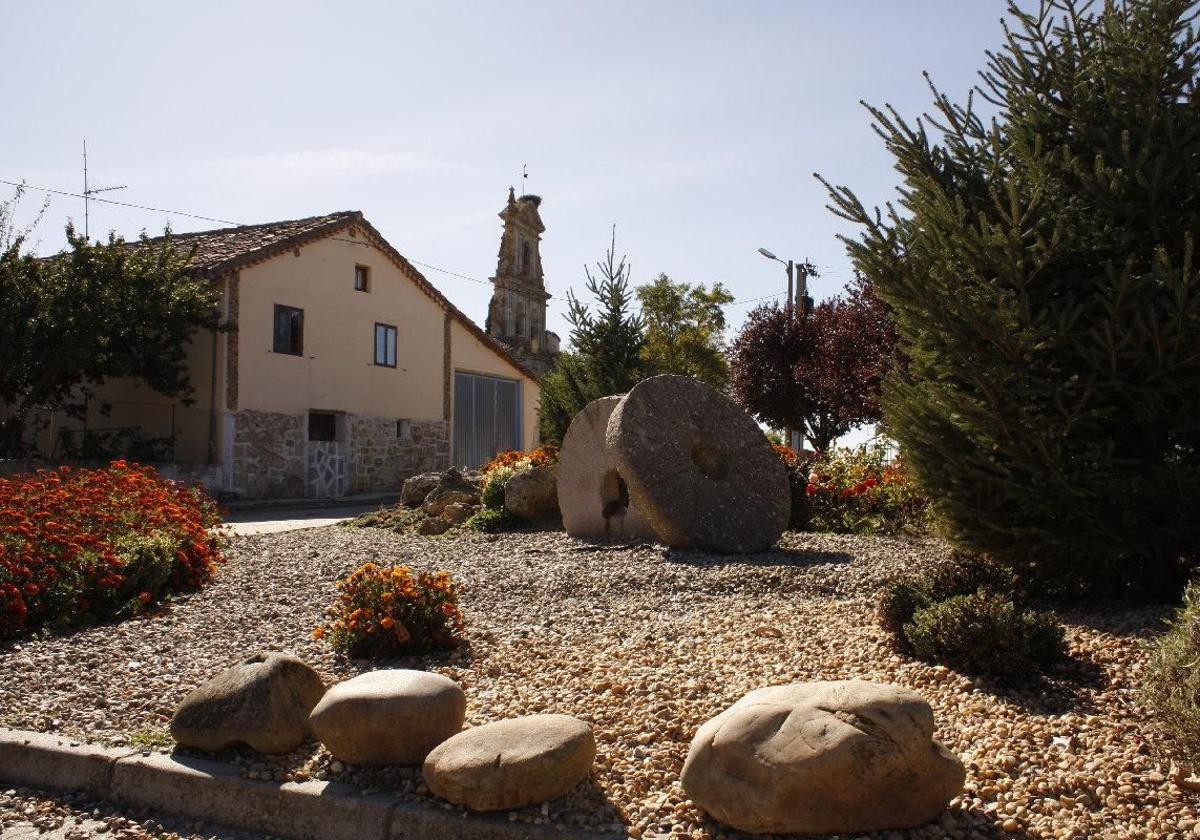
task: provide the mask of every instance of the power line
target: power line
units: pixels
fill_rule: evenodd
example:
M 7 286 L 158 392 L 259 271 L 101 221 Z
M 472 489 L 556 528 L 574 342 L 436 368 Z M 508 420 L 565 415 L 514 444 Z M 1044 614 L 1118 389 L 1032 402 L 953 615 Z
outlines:
M 33 185 L 23 182 L 16 182 L 0 178 L 0 183 L 28 190 L 84 199 L 130 208 L 170 214 L 206 221 L 210 221 L 239 227 L 248 226 L 247 223 L 182 211 L 155 207 L 110 199 Z M 483 280 L 449 270 L 415 259 L 407 258 L 409 262 L 440 273 L 483 285 L 491 285 L 490 281 Z M 731 301 L 727 306 L 737 306 L 780 297 L 781 292 L 754 298 Z M 366 244 L 351 240 L 340 240 L 360 244 Z
M 37 186 L 22 182 L 16 182 L 0 178 L 0 183 L 24 189 L 78 198 L 126 207 L 181 216 L 205 221 L 209 221 L 236 226 L 246 226 L 245 223 L 175 210 L 159 208 L 111 199 L 99 198 L 93 195 L 87 196 L 83 194 Z

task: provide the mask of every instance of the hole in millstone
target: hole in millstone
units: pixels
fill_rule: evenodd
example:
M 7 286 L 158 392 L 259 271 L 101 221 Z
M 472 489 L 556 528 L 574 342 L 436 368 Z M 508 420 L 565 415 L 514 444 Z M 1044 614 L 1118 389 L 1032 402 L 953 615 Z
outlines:
M 602 478 L 601 491 L 602 514 L 606 520 L 616 515 L 624 513 L 627 509 L 629 504 L 629 496 L 627 487 L 624 481 L 616 470 L 611 470 Z
M 713 480 L 719 480 L 725 477 L 728 467 L 724 456 L 716 447 L 700 440 L 693 445 L 691 452 L 692 461 L 704 476 Z

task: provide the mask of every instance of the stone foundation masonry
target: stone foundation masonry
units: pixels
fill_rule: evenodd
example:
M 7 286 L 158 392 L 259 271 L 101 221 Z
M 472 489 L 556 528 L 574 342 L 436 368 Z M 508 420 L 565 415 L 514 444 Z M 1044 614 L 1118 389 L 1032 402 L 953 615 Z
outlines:
M 337 442 L 309 444 L 307 414 L 288 414 L 245 410 L 234 413 L 232 456 L 232 490 L 246 498 L 295 498 L 333 495 L 399 492 L 404 480 L 418 473 L 447 468 L 450 461 L 449 424 L 444 420 L 415 421 L 347 414 L 344 418 L 345 439 Z M 331 468 L 340 472 L 339 476 L 328 475 Z

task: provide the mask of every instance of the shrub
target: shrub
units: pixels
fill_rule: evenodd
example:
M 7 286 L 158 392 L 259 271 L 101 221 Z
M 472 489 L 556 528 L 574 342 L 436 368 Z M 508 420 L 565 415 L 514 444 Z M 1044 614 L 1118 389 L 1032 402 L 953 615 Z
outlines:
M 981 588 L 973 594 L 953 596 L 917 610 L 910 623 L 904 624 L 904 632 L 917 657 L 942 664 L 966 673 L 987 674 L 1009 679 L 1023 677 L 1065 657 L 1066 651 L 1063 631 L 1051 614 L 1022 610 L 1008 597 L 1000 593 Z
M 1193 581 L 1185 590 L 1183 604 L 1176 612 L 1167 632 L 1154 642 L 1150 661 L 1144 676 L 1143 689 L 1147 704 L 1163 737 L 1159 739 L 1165 756 L 1200 773 L 1200 667 L 1196 667 L 1200 660 L 1200 581 Z
M 339 595 L 326 612 L 329 620 L 314 630 L 314 638 L 327 637 L 335 648 L 353 657 L 376 659 L 457 647 L 464 637 L 464 621 L 458 606 L 456 588 L 447 572 L 415 573 L 408 566 L 398 565 L 384 567 L 369 561 L 338 582 Z
M 1023 604 L 1024 600 L 1015 577 L 1008 568 L 986 556 L 980 557 L 957 551 L 948 559 L 917 574 L 895 579 L 884 585 L 877 609 L 877 618 L 881 626 L 889 635 L 895 647 L 903 652 L 912 653 L 912 646 L 903 628 L 912 621 L 916 612 L 953 597 L 973 594 L 981 590 L 998 594 L 1018 604 Z
M 530 524 L 528 520 L 511 513 L 501 505 L 499 510 L 485 507 L 463 524 L 468 528 L 487 533 L 495 533 L 513 530 Z
M 525 459 L 509 464 L 505 464 L 493 467 L 487 472 L 481 490 L 481 503 L 484 509 L 497 512 L 504 512 L 504 491 L 509 480 L 515 475 L 528 467 L 529 463 Z
M 1200 423 L 1200 316 L 1195 246 L 1200 203 L 1200 114 L 1195 83 L 1200 71 L 1200 36 L 1192 0 L 1092 4 L 1046 0 L 1011 5 L 1002 47 L 989 55 L 978 98 L 959 104 L 934 88 L 932 117 L 913 122 L 887 106 L 869 110 L 903 180 L 897 201 L 879 210 L 844 188 L 830 186 L 833 210 L 859 227 L 862 237 L 846 240 L 852 260 L 887 306 L 896 326 L 905 367 L 893 372 L 883 390 L 885 416 L 954 543 L 1021 566 L 1031 581 L 1064 594 L 1176 599 L 1200 557 Z
M 848 533 L 923 533 L 930 529 L 927 498 L 910 481 L 901 461 L 888 459 L 888 447 L 880 442 L 855 449 L 841 449 L 828 454 L 802 455 L 782 445 L 774 448 L 787 469 L 792 492 L 792 513 L 789 527 L 796 530 Z
M 174 590 L 205 584 L 219 561 L 222 537 L 210 529 L 221 522 L 215 503 L 200 489 L 163 480 L 153 468 L 116 461 L 102 469 L 60 469 L 0 479 L 0 638 L 45 626 L 57 630 L 136 613 Z
M 536 466 L 557 463 L 559 456 L 559 447 L 551 444 L 547 444 L 527 452 L 516 450 L 509 450 L 499 453 L 495 456 L 481 468 L 481 472 L 486 476 L 499 467 L 515 467 L 519 464 L 525 464 L 529 466 Z

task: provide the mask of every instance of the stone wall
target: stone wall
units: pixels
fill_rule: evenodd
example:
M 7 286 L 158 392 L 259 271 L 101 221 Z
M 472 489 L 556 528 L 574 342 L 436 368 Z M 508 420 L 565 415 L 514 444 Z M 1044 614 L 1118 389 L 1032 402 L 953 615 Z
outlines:
M 246 498 L 297 498 L 306 495 L 306 468 L 307 416 L 245 410 L 235 414 L 233 450 L 233 491 Z
M 450 425 L 443 421 L 399 421 L 395 419 L 352 415 L 348 417 L 350 454 L 349 494 L 399 492 L 404 479 L 419 473 L 447 468 L 450 460 L 448 429 Z

